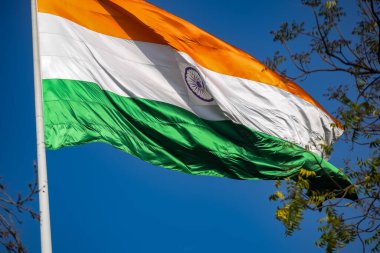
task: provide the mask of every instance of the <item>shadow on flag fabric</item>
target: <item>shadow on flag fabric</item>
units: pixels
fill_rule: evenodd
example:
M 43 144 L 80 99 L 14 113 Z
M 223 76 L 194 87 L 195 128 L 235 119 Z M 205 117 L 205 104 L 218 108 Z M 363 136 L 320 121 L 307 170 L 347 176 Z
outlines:
M 321 144 L 333 144 L 343 131 L 339 123 L 317 102 L 298 85 L 282 77 L 248 54 L 228 44 L 186 21 L 142 0 L 38 0 L 39 40 L 43 85 L 46 146 L 49 150 L 92 142 L 108 143 L 143 160 L 162 167 L 191 174 L 243 179 L 282 179 L 296 176 L 302 168 L 316 172 L 317 176 L 311 183 L 312 189 L 323 191 L 339 190 L 350 185 L 348 179 L 335 167 L 326 160 Z

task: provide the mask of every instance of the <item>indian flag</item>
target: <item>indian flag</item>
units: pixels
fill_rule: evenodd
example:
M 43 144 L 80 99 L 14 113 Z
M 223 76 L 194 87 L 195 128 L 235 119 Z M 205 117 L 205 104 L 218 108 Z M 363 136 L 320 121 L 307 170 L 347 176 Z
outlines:
M 296 176 L 302 168 L 316 172 L 318 177 L 312 182 L 313 189 L 324 190 L 340 189 L 350 184 L 343 174 L 326 160 L 321 144 L 331 145 L 342 133 L 339 123 L 317 102 L 298 85 L 283 78 L 250 55 L 228 44 L 186 21 L 142 0 L 38 0 L 38 23 L 43 89 L 46 145 L 49 150 L 92 142 L 104 142 L 151 163 L 166 168 L 196 175 L 205 175 L 238 179 L 281 179 Z

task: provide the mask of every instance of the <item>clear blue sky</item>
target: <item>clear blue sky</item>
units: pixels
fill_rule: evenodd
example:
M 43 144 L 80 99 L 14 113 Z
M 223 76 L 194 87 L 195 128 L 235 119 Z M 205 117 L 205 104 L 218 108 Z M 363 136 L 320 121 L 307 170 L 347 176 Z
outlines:
M 51 210 L 53 249 L 54 253 L 153 252 L 177 253 L 186 252 L 252 252 L 285 253 L 324 252 L 314 247 L 314 242 L 317 238 L 316 223 L 321 214 L 309 212 L 305 218 L 303 230 L 286 239 L 282 225 L 273 217 L 277 204 L 269 202 L 268 197 L 274 190 L 272 181 L 236 181 L 228 179 L 194 176 L 171 171 L 153 166 L 105 144 L 91 144 L 82 146 L 47 152 Z M 0 18 L 2 34 L 0 41 L 1 54 L 0 67 L 2 90 L 0 102 L 1 113 L 0 128 L 0 174 L 11 192 L 25 191 L 27 185 L 33 178 L 33 161 L 36 157 L 33 82 L 31 26 L 30 17 L 30 4 L 28 0 L 3 0 Z M 234 1 L 196 0 L 189 1 L 151 0 L 151 2 L 187 20 L 262 60 L 281 47 L 273 43 L 270 31 L 277 28 L 282 21 L 300 18 L 310 19 L 309 11 L 301 7 L 300 0 L 271 0 L 263 1 L 241 0 Z M 322 93 L 339 78 L 332 75 L 307 79 L 301 85 L 333 113 L 337 106 L 326 100 Z M 40 252 L 39 224 L 24 216 L 25 222 L 20 228 L 22 238 L 31 253 Z M 344 145 L 340 143 L 331 161 L 339 167 L 343 165 Z M 358 252 L 360 247 L 356 243 L 342 252 Z

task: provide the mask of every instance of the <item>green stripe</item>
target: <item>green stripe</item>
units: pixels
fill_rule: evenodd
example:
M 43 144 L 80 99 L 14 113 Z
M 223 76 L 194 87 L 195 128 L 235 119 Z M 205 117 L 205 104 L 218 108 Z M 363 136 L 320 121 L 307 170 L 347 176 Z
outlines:
M 281 179 L 294 176 L 303 168 L 317 172 L 318 178 L 313 182 L 314 188 L 322 190 L 336 189 L 350 184 L 337 168 L 316 155 L 286 141 L 255 131 L 229 121 L 210 121 L 199 118 L 194 114 L 183 109 L 166 103 L 142 99 L 121 97 L 113 93 L 101 90 L 97 84 L 82 81 L 55 79 L 43 80 L 46 147 L 50 149 L 54 149 L 92 142 L 105 142 L 146 161 L 169 169 L 197 175 L 204 175 L 242 179 Z

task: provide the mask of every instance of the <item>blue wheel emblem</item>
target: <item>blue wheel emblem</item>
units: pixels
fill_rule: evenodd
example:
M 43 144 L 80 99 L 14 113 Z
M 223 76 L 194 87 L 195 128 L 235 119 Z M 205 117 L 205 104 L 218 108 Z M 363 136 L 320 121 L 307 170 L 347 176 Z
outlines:
M 188 87 L 193 94 L 198 98 L 206 102 L 211 102 L 215 99 L 209 94 L 205 85 L 205 82 L 198 71 L 194 68 L 192 67 L 187 67 L 185 70 L 185 81 Z

